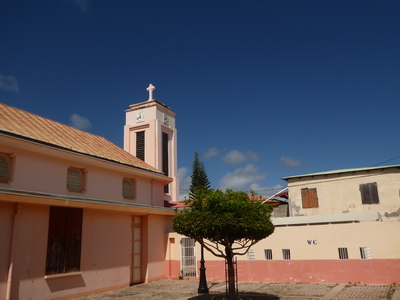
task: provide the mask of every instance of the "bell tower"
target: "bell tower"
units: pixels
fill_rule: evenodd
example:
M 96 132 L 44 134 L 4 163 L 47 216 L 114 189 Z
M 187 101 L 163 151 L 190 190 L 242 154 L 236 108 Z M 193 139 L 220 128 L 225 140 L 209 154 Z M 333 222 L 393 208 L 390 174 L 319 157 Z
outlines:
M 177 131 L 175 125 L 175 113 L 166 105 L 153 98 L 154 87 L 151 83 L 147 89 L 149 93 L 149 98 L 147 101 L 130 105 L 130 107 L 126 112 L 126 121 L 124 129 L 124 149 L 133 155 L 159 170 L 167 176 L 173 178 L 172 182 L 164 187 L 164 200 L 171 201 L 178 201 L 177 160 Z

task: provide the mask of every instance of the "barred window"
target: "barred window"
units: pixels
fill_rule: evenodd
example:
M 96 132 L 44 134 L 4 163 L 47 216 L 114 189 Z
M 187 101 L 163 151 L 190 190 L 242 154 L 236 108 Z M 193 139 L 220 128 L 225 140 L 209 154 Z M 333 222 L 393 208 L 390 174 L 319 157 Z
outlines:
M 264 249 L 265 257 L 266 260 L 271 260 L 273 259 L 272 254 L 272 249 Z
M 290 260 L 291 258 L 290 249 L 282 249 L 283 259 L 286 260 Z
M 347 248 L 338 248 L 339 255 L 339 259 L 348 259 L 348 253 Z

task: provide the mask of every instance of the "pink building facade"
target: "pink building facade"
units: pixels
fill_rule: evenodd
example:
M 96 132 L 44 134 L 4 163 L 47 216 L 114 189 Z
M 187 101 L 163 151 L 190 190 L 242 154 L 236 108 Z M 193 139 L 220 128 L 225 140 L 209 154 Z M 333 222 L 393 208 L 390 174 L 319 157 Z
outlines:
M 167 268 L 166 249 L 168 235 L 172 230 L 172 218 L 175 213 L 173 209 L 164 207 L 164 202 L 174 200 L 178 189 L 174 179 L 176 172 L 176 137 L 174 125 L 174 114 L 158 101 L 151 99 L 142 103 L 140 122 L 131 124 L 127 111 L 127 133 L 129 138 L 129 128 L 138 124 L 146 129 L 146 138 L 154 143 L 146 146 L 145 157 L 138 158 L 136 153 L 123 150 L 105 139 L 18 109 L 2 104 L 0 110 L 0 299 L 67 299 L 96 292 L 128 286 L 135 283 L 154 281 L 166 277 Z M 145 109 L 150 106 L 154 113 L 154 117 Z M 169 121 L 164 121 L 164 113 L 168 113 Z M 157 121 L 157 114 L 161 114 L 162 122 Z M 154 138 L 160 134 L 160 143 Z

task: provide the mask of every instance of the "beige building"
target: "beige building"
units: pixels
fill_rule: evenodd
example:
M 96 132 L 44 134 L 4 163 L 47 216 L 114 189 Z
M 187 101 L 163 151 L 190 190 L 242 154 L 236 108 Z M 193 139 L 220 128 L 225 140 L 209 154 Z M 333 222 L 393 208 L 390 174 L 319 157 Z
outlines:
M 283 179 L 288 182 L 289 202 L 289 217 L 274 217 L 275 233 L 253 246 L 247 255 L 238 257 L 238 277 L 240 281 L 302 282 L 363 283 L 400 283 L 400 190 L 400 166 L 381 167 L 343 170 L 287 177 Z M 191 263 L 185 254 L 190 252 L 194 257 L 199 251 L 199 246 L 188 245 L 187 240 L 175 234 L 170 234 L 169 255 L 176 259 L 175 264 L 179 266 L 179 258 L 182 270 L 190 276 L 197 276 L 196 268 L 190 267 Z M 224 263 L 208 253 L 206 257 L 207 279 L 225 280 Z M 186 250 L 191 246 L 193 251 Z
M 389 221 L 400 221 L 400 166 L 389 166 L 387 167 L 377 167 L 357 169 L 338 170 L 334 171 L 297 176 L 293 176 L 284 178 L 288 183 L 290 198 L 290 216 L 304 216 L 341 215 L 344 217 L 358 216 L 360 217 L 364 214 L 379 214 L 379 218 L 386 219 Z

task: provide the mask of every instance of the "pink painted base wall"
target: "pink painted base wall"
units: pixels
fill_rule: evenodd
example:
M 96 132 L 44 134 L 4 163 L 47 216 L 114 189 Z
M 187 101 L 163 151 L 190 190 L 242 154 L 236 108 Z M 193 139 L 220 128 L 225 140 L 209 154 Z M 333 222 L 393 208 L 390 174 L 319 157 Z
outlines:
M 180 274 L 180 261 L 174 260 L 169 260 L 165 262 L 165 274 L 166 278 L 171 279 L 175 279 L 179 278 Z
M 377 260 L 293 260 L 287 261 L 283 260 L 275 261 L 238 261 L 238 281 L 274 282 L 322 283 L 353 283 L 376 284 L 400 284 L 400 259 L 381 259 Z M 206 272 L 207 280 L 225 281 L 225 265 L 224 261 L 206 261 Z M 171 261 L 170 266 L 175 269 L 169 272 L 171 278 L 178 278 L 180 265 L 179 261 Z

